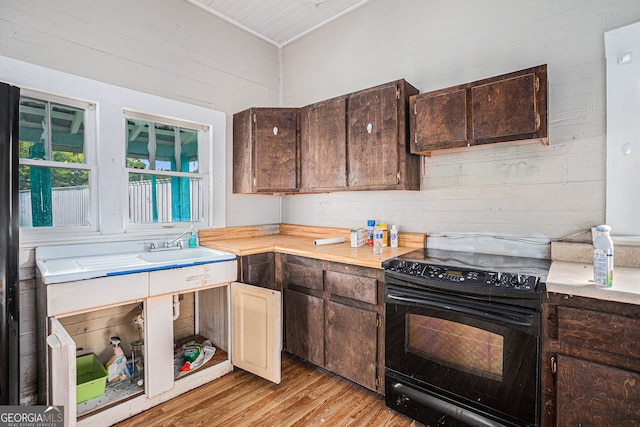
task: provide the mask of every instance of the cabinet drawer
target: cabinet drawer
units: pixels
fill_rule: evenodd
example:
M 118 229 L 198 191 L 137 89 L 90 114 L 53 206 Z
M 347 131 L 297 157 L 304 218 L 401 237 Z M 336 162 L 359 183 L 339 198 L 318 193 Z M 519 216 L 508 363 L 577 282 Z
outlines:
M 321 291 L 324 289 L 323 280 L 323 269 L 304 265 L 286 263 L 284 267 L 284 284 L 288 286 L 293 285 L 315 290 Z
M 564 307 L 558 307 L 558 339 L 564 344 L 626 356 L 640 359 L 640 319 L 626 317 L 587 310 Z
M 177 293 L 209 287 L 219 284 L 229 283 L 237 280 L 237 260 L 216 263 L 212 263 L 172 269 L 153 271 L 149 273 L 149 296 L 154 296 L 172 293 Z
M 377 304 L 377 287 L 378 283 L 378 279 L 331 271 L 326 271 L 326 284 L 330 293 L 339 296 L 372 304 Z

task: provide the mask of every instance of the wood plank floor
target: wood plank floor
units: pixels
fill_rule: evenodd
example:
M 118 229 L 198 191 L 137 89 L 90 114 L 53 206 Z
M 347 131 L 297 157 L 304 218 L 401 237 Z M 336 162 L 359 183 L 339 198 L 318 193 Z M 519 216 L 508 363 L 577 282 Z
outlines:
M 421 425 L 385 407 L 382 397 L 328 372 L 295 360 L 283 354 L 282 363 L 282 380 L 279 386 L 238 369 L 219 379 L 155 407 L 118 424 L 117 427 L 152 426 L 280 426 L 387 426 L 400 427 Z

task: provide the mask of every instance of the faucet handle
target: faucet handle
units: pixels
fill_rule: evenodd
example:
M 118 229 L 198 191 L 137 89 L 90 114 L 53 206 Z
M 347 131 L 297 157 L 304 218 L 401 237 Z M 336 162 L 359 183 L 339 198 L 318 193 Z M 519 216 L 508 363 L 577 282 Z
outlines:
M 146 245 L 149 245 L 149 250 L 154 250 L 155 248 L 155 243 L 153 242 L 142 242 Z

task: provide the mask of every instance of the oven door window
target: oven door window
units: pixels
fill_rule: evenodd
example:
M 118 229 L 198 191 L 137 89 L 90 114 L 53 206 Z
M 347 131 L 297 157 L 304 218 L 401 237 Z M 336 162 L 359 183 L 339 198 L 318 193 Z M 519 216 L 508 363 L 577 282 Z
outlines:
M 411 295 L 411 303 L 402 303 L 386 298 L 385 363 L 386 367 L 420 383 L 422 387 L 439 395 L 485 408 L 491 412 L 491 407 L 522 421 L 535 419 L 537 382 L 538 372 L 540 314 L 533 311 L 498 307 L 487 302 L 451 300 L 446 296 L 442 302 L 430 300 L 426 303 L 416 303 L 416 296 Z
M 497 381 L 502 381 L 504 370 L 504 339 L 502 335 L 472 326 L 434 317 L 412 314 L 408 314 L 406 322 L 406 351 L 418 356 L 457 370 Z

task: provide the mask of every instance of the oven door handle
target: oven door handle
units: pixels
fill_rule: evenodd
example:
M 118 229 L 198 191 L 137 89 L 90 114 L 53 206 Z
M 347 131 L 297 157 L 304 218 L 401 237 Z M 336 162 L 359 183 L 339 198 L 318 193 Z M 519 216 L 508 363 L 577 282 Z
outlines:
M 392 294 L 388 294 L 386 298 L 397 301 L 413 303 L 443 309 L 464 313 L 486 319 L 490 319 L 502 322 L 511 325 L 530 327 L 533 326 L 533 321 L 532 316 L 524 314 L 512 314 L 498 313 L 477 309 L 467 307 L 436 300 L 417 298 L 408 297 Z

